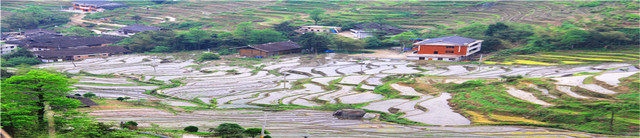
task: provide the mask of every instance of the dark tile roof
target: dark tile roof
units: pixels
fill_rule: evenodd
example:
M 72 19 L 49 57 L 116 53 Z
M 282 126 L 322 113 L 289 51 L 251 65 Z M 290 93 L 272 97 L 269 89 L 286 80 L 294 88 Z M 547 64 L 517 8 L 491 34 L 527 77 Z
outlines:
M 295 49 L 301 48 L 302 47 L 298 44 L 294 42 L 290 41 L 283 41 L 281 42 L 276 42 L 263 44 L 257 45 L 250 45 L 245 47 L 248 47 L 253 48 L 261 51 L 270 52 L 281 51 Z
M 126 7 L 126 4 L 122 3 L 115 2 L 111 1 L 97 0 L 82 0 L 78 1 L 75 1 L 72 3 L 76 3 L 86 5 L 96 5 L 97 7 L 106 9 L 111 10 L 122 7 Z
M 51 34 L 57 34 L 57 32 L 53 30 L 41 29 L 30 29 L 32 30 L 28 30 L 24 31 L 25 36 L 26 35 L 37 34 L 44 34 L 42 33 Z
M 418 42 L 417 44 L 419 45 L 424 44 L 434 43 L 438 42 L 442 42 L 449 43 L 457 45 L 465 45 L 465 43 L 471 43 L 476 41 L 478 40 L 474 39 L 458 36 L 446 36 L 448 37 L 443 37 L 430 39 Z
M 92 46 L 104 44 L 113 43 L 118 41 L 122 39 L 121 37 L 108 36 L 96 37 L 84 37 L 68 36 L 64 36 L 49 34 L 45 34 L 36 36 L 14 41 L 10 41 L 4 42 L 10 44 L 17 44 L 23 47 L 37 47 L 56 48 L 60 48 L 60 49 L 73 47 L 88 46 Z
M 100 105 L 88 98 L 82 97 L 83 96 L 70 95 L 66 95 L 65 97 L 73 99 L 77 99 L 78 100 L 84 105 L 86 105 L 83 107 L 86 107 L 95 106 Z
M 37 57 L 44 58 L 49 58 L 64 57 L 77 55 L 81 55 L 99 53 L 108 53 L 112 54 L 129 53 L 130 51 L 122 47 L 118 46 L 105 46 L 103 47 L 90 47 L 71 49 L 50 50 L 42 51 L 36 51 L 33 53 L 39 56 Z
M 155 31 L 163 29 L 160 27 L 149 26 L 145 25 L 135 24 L 134 25 L 130 25 L 120 28 L 122 30 L 138 32 L 149 31 Z

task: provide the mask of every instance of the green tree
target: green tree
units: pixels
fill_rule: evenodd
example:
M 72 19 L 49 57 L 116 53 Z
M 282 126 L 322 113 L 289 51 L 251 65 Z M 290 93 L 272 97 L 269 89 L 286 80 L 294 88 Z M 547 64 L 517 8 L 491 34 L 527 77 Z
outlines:
M 20 10 L 12 11 L 13 14 L 3 17 L 2 22 L 2 30 L 16 31 L 19 29 L 25 30 L 27 29 L 44 28 L 53 27 L 58 25 L 65 24 L 69 21 L 70 14 L 61 12 L 53 11 L 46 11 L 39 7 L 33 6 L 28 7 Z
M 146 52 L 151 50 L 155 48 L 155 46 L 167 46 L 172 48 L 176 50 L 180 49 L 184 49 L 177 42 L 176 35 L 174 31 L 167 30 L 165 31 L 148 31 L 137 33 L 131 37 L 126 39 L 121 42 L 124 47 L 134 52 Z
M 262 128 L 248 128 L 242 132 L 244 134 L 253 138 L 255 138 L 255 136 L 257 136 L 261 134 L 262 130 Z M 266 134 L 270 134 L 271 133 L 266 130 L 264 130 L 265 135 Z
M 605 50 L 606 49 L 608 48 L 612 45 L 616 45 L 614 44 L 618 43 L 631 40 L 631 39 L 626 36 L 623 32 L 617 31 L 608 31 L 606 32 L 600 32 L 598 33 L 599 37 L 594 37 L 597 39 L 601 42 L 601 44 Z
M 91 98 L 96 96 L 96 94 L 90 92 L 88 93 L 83 94 L 83 97 L 87 98 Z
M 489 36 L 493 36 L 495 32 L 508 29 L 510 27 L 505 24 L 501 22 L 500 22 L 493 24 L 489 25 L 486 31 L 485 30 L 485 35 Z
M 195 50 L 202 49 L 207 47 L 207 45 L 216 45 L 209 43 L 214 41 L 210 32 L 196 28 L 190 28 L 188 32 L 181 34 L 180 37 L 183 38 L 183 44 L 182 50 Z
M 274 25 L 273 29 L 277 31 L 282 33 L 284 35 L 288 37 L 286 38 L 291 38 L 292 36 L 296 34 L 295 29 L 299 28 L 290 24 L 292 23 L 286 21 L 275 25 Z
M 251 34 L 249 40 L 251 44 L 261 44 L 273 42 L 278 42 L 286 40 L 282 33 L 278 32 L 274 30 L 269 29 L 265 29 L 263 30 L 253 30 Z
M 403 53 L 405 50 L 404 50 L 407 44 L 411 45 L 412 41 L 413 43 L 413 38 L 417 38 L 417 34 L 416 36 L 413 32 L 404 32 L 389 38 L 391 39 L 399 42 L 403 45 L 402 49 Z
M 349 53 L 350 52 L 352 52 L 363 49 L 364 47 L 364 42 L 361 40 L 344 37 L 338 36 L 333 36 L 333 40 L 331 46 L 335 49 L 344 50 Z
M 236 30 L 232 33 L 236 36 L 241 39 L 248 39 L 252 32 L 255 28 L 252 22 L 243 22 L 236 25 Z
M 590 33 L 587 31 L 577 29 L 573 29 L 568 31 L 560 38 L 562 38 L 561 43 L 565 45 L 560 48 L 562 49 L 566 49 L 570 47 L 571 49 L 575 48 L 576 45 L 581 45 L 585 43 L 589 39 Z
M 49 104 L 57 115 L 56 122 L 63 123 L 77 116 L 77 112 L 73 109 L 78 107 L 81 103 L 77 100 L 64 97 L 72 90 L 71 86 L 72 82 L 63 75 L 34 69 L 23 75 L 13 76 L 1 82 L 2 92 L 1 97 L 2 109 L 1 113 L 2 121 L 2 127 L 15 137 L 27 137 L 24 132 L 36 132 L 44 130 L 47 121 L 45 119 L 45 104 Z
M 87 37 L 94 36 L 95 34 L 95 33 L 84 28 L 75 26 L 73 27 L 67 28 L 66 31 L 67 32 L 66 35 L 69 36 L 80 36 Z
M 215 135 L 221 137 L 225 138 L 238 137 L 242 137 L 242 133 L 244 130 L 244 128 L 237 124 L 231 123 L 224 123 L 215 128 Z
M 159 53 L 164 53 L 171 52 L 171 48 L 164 46 L 157 46 L 155 47 L 151 50 L 149 51 Z
M 323 51 L 328 49 L 328 47 L 331 43 L 330 39 L 325 35 L 318 35 L 315 33 L 305 33 L 299 37 L 299 43 L 303 48 L 312 50 L 313 51 L 317 54 L 318 51 Z
M 366 44 L 365 48 L 378 48 L 382 46 L 382 41 L 379 39 L 375 37 L 369 37 L 364 39 Z
M 190 132 L 198 132 L 198 127 L 194 126 L 188 126 L 184 128 L 185 131 Z
M 122 127 L 130 129 L 135 130 L 137 129 L 138 123 L 134 121 L 128 121 L 124 123 Z
M 314 19 L 314 23 L 316 26 L 318 22 L 322 20 L 323 16 L 323 15 L 326 11 L 322 9 L 315 9 L 310 12 L 310 17 L 313 21 Z
M 138 15 L 135 15 L 131 16 L 131 19 L 136 21 L 135 22 L 137 25 L 138 23 L 142 18 L 142 17 Z

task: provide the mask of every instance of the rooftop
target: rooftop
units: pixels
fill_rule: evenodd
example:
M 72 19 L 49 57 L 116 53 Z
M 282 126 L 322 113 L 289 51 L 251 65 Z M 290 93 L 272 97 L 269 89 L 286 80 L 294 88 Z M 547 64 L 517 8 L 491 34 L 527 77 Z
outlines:
M 38 36 L 22 39 L 23 40 L 10 41 L 4 42 L 10 44 L 18 44 L 19 46 L 38 47 L 61 48 L 66 48 L 82 46 L 89 46 L 105 44 L 117 42 L 123 38 L 110 36 L 94 37 L 86 37 L 68 36 L 64 36 L 49 34 L 44 34 Z
M 261 51 L 270 52 L 281 51 L 295 49 L 300 48 L 302 47 L 298 44 L 289 40 L 289 41 L 276 42 L 263 44 L 257 45 L 250 45 L 242 47 L 237 47 L 240 48 L 253 48 Z
M 135 25 L 130 25 L 120 28 L 122 30 L 129 30 L 138 32 L 149 31 L 155 31 L 163 29 L 160 27 L 149 26 L 147 25 L 133 24 Z
M 108 53 L 113 54 L 130 52 L 130 51 L 122 47 L 118 46 L 106 46 L 102 47 L 90 47 L 71 49 L 52 50 L 42 51 L 35 51 L 34 54 L 35 54 L 42 58 L 47 58 L 64 57 L 77 55 L 81 55 L 99 53 Z
M 437 38 L 429 39 L 414 43 L 420 45 L 425 44 L 441 42 L 449 43 L 457 45 L 466 45 L 473 42 L 478 41 L 475 39 L 473 39 L 454 35 L 454 36 L 441 37 Z

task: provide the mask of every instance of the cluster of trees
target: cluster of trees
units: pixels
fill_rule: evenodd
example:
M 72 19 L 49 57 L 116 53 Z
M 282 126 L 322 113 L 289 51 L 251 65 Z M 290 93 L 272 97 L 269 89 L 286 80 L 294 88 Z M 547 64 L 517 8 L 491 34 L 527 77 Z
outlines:
M 454 34 L 461 36 L 477 39 L 485 40 L 483 43 L 482 53 L 487 53 L 499 51 L 498 54 L 502 55 L 517 54 L 530 54 L 545 51 L 580 49 L 611 49 L 615 47 L 625 47 L 639 43 L 638 39 L 637 29 L 612 28 L 599 26 L 592 28 L 580 28 L 568 23 L 558 27 L 541 27 L 527 24 L 511 23 L 506 23 L 498 22 L 498 23 L 487 25 L 475 23 L 465 27 L 450 31 L 444 30 L 436 30 L 420 35 L 424 38 L 432 38 L 446 36 Z
M 80 101 L 68 98 L 64 96 L 70 94 L 72 83 L 68 77 L 64 75 L 50 71 L 34 69 L 18 71 L 12 76 L 1 81 L 2 92 L 1 99 L 2 97 L 1 106 L 2 128 L 8 132 L 11 136 L 18 137 L 42 137 L 58 135 L 60 137 L 132 137 L 132 132 L 117 131 L 110 129 L 111 125 L 107 125 L 102 123 L 97 123 L 74 109 L 81 105 Z
M 5 17 L 1 20 L 3 25 L 2 26 L 2 31 L 17 31 L 20 29 L 24 30 L 28 29 L 43 28 L 48 28 L 67 23 L 71 20 L 69 20 L 70 14 L 61 12 L 51 11 L 46 11 L 41 8 L 34 6 L 29 6 L 28 8 L 17 10 L 11 11 L 11 15 Z
M 239 138 L 243 137 L 243 135 L 249 136 L 253 138 L 260 135 L 262 131 L 262 128 L 248 128 L 246 129 L 239 125 L 234 123 L 224 123 L 217 126 L 219 127 L 209 129 L 210 132 L 215 131 L 214 136 L 218 137 L 227 138 Z M 264 130 L 265 135 L 266 134 L 270 134 L 271 133 L 266 130 Z M 263 138 L 269 138 L 272 136 L 267 135 Z M 188 128 L 192 130 L 195 128 L 191 127 L 193 128 Z M 197 130 L 197 127 L 194 129 Z M 187 128 L 185 128 L 186 132 Z
M 243 22 L 236 26 L 237 30 L 230 32 L 215 32 L 193 28 L 185 32 L 178 32 L 170 30 L 156 31 L 148 31 L 137 34 L 120 42 L 119 44 L 135 52 L 166 52 L 190 50 L 211 49 L 224 49 L 232 47 L 249 45 L 250 44 L 259 44 L 273 42 L 284 41 L 288 38 L 280 32 L 270 29 L 266 29 L 260 30 L 255 28 L 251 22 Z
M 32 65 L 34 65 L 42 63 L 42 62 L 35 57 L 34 58 L 33 53 L 23 48 L 18 48 L 11 53 L 3 55 L 2 56 L 0 60 L 1 64 L 1 66 L 6 67 L 11 67 L 23 64 Z

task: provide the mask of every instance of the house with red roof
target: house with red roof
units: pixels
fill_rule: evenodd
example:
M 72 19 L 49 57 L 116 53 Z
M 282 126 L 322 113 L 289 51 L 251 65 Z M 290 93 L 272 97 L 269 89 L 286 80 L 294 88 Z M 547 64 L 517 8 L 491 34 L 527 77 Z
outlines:
M 483 40 L 479 40 L 453 35 L 455 36 L 451 36 L 429 39 L 428 39 L 414 43 L 413 51 L 415 50 L 411 55 L 407 55 L 407 59 L 414 60 L 430 60 L 453 61 L 459 61 L 462 59 L 480 51 Z

